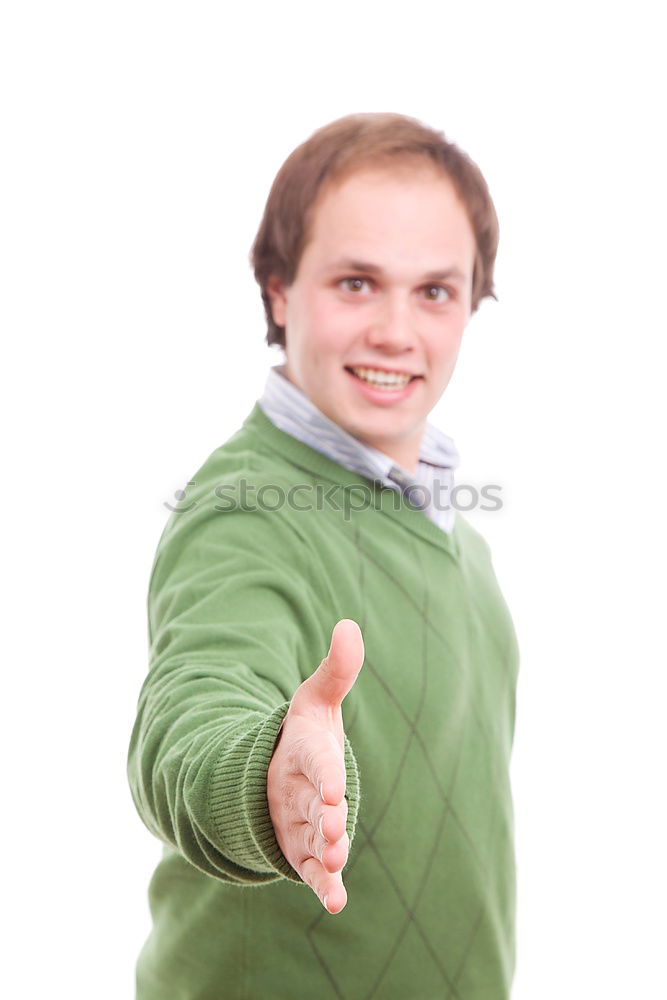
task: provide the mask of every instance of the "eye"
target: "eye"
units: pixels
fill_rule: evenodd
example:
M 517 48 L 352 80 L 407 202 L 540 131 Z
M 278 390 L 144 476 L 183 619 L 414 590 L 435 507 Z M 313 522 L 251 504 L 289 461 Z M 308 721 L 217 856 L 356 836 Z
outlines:
M 440 303 L 447 301 L 451 296 L 450 292 L 446 287 L 439 285 L 428 285 L 423 288 L 425 296 L 429 302 Z
M 359 293 L 364 290 L 364 286 L 368 284 L 368 279 L 360 277 L 347 277 L 340 280 L 338 284 L 346 291 L 349 291 L 355 293 Z

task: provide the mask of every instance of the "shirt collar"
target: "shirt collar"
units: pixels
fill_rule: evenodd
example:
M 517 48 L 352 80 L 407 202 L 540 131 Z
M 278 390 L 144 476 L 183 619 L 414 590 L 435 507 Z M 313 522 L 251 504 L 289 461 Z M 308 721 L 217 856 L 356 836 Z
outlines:
M 396 463 L 388 456 L 353 436 L 323 414 L 301 390 L 285 376 L 285 365 L 276 365 L 269 370 L 259 405 L 276 426 L 336 461 L 371 478 L 386 479 Z M 460 464 L 460 457 L 452 439 L 427 422 L 420 447 L 419 462 L 445 469 L 454 469 Z

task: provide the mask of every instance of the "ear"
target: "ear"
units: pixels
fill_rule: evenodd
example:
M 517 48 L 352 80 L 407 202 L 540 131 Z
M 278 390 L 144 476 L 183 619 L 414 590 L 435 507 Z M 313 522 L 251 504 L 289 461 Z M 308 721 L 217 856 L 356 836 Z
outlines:
M 271 306 L 272 317 L 276 326 L 284 328 L 286 325 L 286 313 L 287 309 L 286 288 L 283 282 L 276 275 L 271 275 L 267 281 L 266 290 Z

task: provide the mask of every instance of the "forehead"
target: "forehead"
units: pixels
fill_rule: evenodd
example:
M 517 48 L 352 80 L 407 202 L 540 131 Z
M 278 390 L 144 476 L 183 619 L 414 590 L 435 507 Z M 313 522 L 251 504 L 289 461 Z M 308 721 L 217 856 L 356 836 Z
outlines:
M 474 254 L 475 240 L 466 209 L 449 177 L 434 164 L 413 162 L 360 168 L 328 183 L 320 193 L 311 211 L 308 239 L 304 252 L 311 258 L 342 254 L 370 260 L 369 255 L 410 259 L 455 256 L 461 265 Z M 434 267 L 451 262 L 439 259 L 432 262 Z

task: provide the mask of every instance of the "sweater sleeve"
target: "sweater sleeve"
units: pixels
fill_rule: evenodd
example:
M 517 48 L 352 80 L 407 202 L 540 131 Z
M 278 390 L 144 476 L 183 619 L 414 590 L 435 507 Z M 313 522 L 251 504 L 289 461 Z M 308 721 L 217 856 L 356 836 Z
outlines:
M 150 666 L 140 697 L 128 755 L 128 774 L 134 803 L 148 830 L 176 849 L 198 869 L 221 880 L 239 884 L 258 884 L 282 878 L 302 882 L 279 848 L 271 822 L 266 793 L 267 774 L 276 739 L 294 691 L 316 668 L 328 648 L 327 630 L 336 622 L 323 623 L 315 601 L 309 568 L 298 536 L 279 512 L 211 510 L 173 515 L 158 548 L 148 594 Z M 345 754 L 349 838 L 353 841 L 359 798 L 359 777 L 353 751 L 346 737 Z

